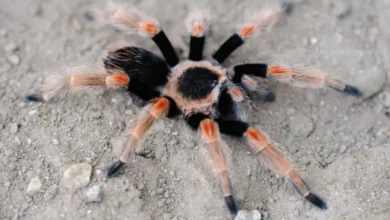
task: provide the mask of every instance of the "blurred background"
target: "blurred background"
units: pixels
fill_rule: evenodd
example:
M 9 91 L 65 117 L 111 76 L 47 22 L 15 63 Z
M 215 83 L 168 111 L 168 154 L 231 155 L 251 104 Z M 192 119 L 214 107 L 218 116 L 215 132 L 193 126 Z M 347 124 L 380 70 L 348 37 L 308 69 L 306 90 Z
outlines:
M 24 94 L 38 91 L 45 77 L 79 65 L 94 65 L 102 60 L 106 44 L 121 41 L 133 43 L 160 54 L 158 49 L 151 40 L 124 34 L 109 27 L 100 27 L 95 20 L 85 14 L 95 8 L 104 6 L 107 1 L 67 0 L 0 0 L 0 219 L 140 219 L 165 220 L 232 219 L 225 209 L 219 186 L 199 143 L 183 122 L 176 120 L 164 120 L 157 124 L 138 151 L 148 156 L 134 156 L 122 176 L 105 181 L 105 173 L 126 138 L 127 130 L 140 109 L 125 92 L 109 92 L 93 94 L 81 93 L 54 103 L 45 104 L 23 103 Z M 248 111 L 254 123 L 259 124 L 279 143 L 313 191 L 322 197 L 328 204 L 328 211 L 317 210 L 302 199 L 290 184 L 265 168 L 239 139 L 225 138 L 232 151 L 232 181 L 241 210 L 259 210 L 264 219 L 390 219 L 390 145 L 390 95 L 389 80 L 390 0 L 294 0 L 293 13 L 285 16 L 269 31 L 247 42 L 226 61 L 227 66 L 248 62 L 260 62 L 310 65 L 322 69 L 334 77 L 359 87 L 365 94 L 362 99 L 351 98 L 333 91 L 296 88 L 283 84 L 271 84 L 270 89 L 276 93 L 276 101 L 272 103 L 253 100 Z M 246 20 L 262 8 L 281 4 L 272 0 L 213 1 L 146 0 L 126 2 L 133 4 L 157 18 L 182 58 L 188 55 L 189 36 L 183 20 L 193 7 L 211 9 L 214 20 L 207 38 L 206 55 L 210 55 Z M 64 173 L 72 164 L 86 163 L 86 181 L 83 186 L 65 187 Z

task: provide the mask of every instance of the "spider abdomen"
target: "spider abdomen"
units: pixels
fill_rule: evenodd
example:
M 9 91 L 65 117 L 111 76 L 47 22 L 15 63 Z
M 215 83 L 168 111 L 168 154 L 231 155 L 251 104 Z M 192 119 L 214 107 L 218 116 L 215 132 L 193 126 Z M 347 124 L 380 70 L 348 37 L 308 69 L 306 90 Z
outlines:
M 167 83 L 170 69 L 164 60 L 150 51 L 136 47 L 124 47 L 108 54 L 104 61 L 105 68 L 110 72 L 112 71 L 123 70 L 130 78 L 129 91 L 135 94 L 139 97 L 145 100 L 149 100 L 158 96 L 160 96 L 159 88 L 164 86 Z

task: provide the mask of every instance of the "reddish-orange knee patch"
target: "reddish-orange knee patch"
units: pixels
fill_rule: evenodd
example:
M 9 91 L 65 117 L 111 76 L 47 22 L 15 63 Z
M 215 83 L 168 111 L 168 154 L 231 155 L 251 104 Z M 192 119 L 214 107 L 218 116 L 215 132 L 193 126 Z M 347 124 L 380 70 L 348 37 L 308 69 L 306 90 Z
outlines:
M 169 108 L 170 103 L 169 102 L 166 98 L 159 98 L 158 101 L 154 103 L 150 111 L 150 114 L 154 116 L 155 118 L 159 118 L 163 116 L 162 115 L 166 113 Z
M 151 35 L 153 35 L 157 34 L 158 30 L 158 28 L 155 24 L 147 22 L 141 22 L 139 25 L 140 28 L 146 32 Z
M 218 137 L 217 132 L 217 127 L 215 123 L 211 120 L 210 119 L 206 119 L 202 121 L 200 125 L 202 130 L 202 132 L 205 136 L 203 137 L 207 139 L 207 141 L 212 142 L 216 141 L 217 137 Z
M 244 27 L 240 30 L 239 35 L 244 38 L 248 37 L 253 34 L 254 30 L 255 30 L 255 26 L 253 25 L 249 25 Z
M 268 141 L 266 136 L 256 129 L 254 128 L 248 128 L 246 132 L 248 138 L 254 141 L 258 144 L 259 144 L 259 147 L 263 147 L 263 148 L 267 146 L 268 145 Z
M 281 66 L 274 65 L 270 65 L 272 66 L 269 66 L 268 71 L 271 75 L 291 75 L 291 71 L 292 72 L 290 68 Z
M 230 87 L 229 92 L 235 102 L 241 102 L 244 98 L 241 92 L 238 88 L 234 87 L 232 88 L 231 89 Z
M 108 75 L 106 78 L 106 82 L 107 86 L 128 86 L 130 80 L 129 76 L 122 74 L 114 74 L 112 75 Z
M 197 37 L 199 37 L 203 36 L 204 28 L 201 26 L 203 25 L 197 24 L 193 27 L 193 35 Z

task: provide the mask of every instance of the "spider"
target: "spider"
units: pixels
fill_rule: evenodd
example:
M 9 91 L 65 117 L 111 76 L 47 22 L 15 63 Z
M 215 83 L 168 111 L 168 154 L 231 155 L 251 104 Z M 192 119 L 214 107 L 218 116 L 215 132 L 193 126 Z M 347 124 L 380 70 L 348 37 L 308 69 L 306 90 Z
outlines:
M 103 61 L 104 66 L 103 70 L 93 69 L 74 69 L 70 73 L 54 77 L 51 81 L 47 82 L 41 94 L 32 94 L 25 97 L 25 101 L 49 101 L 59 98 L 72 91 L 80 89 L 105 88 L 124 88 L 149 103 L 145 108 L 148 113 L 138 120 L 130 132 L 126 146 L 117 161 L 108 169 L 107 178 L 115 177 L 123 169 L 130 155 L 134 150 L 137 142 L 141 140 L 154 122 L 165 117 L 171 118 L 180 117 L 184 119 L 192 129 L 197 130 L 199 137 L 209 151 L 215 170 L 219 177 L 223 195 L 227 208 L 234 217 L 238 214 L 238 204 L 232 192 L 232 187 L 226 162 L 222 147 L 224 143 L 221 137 L 221 133 L 246 139 L 251 149 L 271 165 L 271 169 L 280 175 L 288 178 L 299 193 L 312 204 L 321 209 L 327 209 L 325 202 L 313 193 L 289 161 L 285 159 L 275 142 L 271 140 L 265 132 L 243 120 L 241 103 L 246 97 L 243 92 L 256 89 L 257 85 L 253 77 L 267 78 L 300 86 L 318 88 L 327 87 L 351 96 L 362 97 L 362 92 L 357 88 L 334 79 L 317 69 L 262 63 L 249 63 L 236 65 L 226 69 L 222 64 L 229 55 L 246 41 L 273 25 L 281 14 L 288 11 L 289 7 L 284 7 L 263 10 L 228 38 L 212 56 L 210 60 L 203 59 L 203 49 L 205 42 L 205 36 L 209 27 L 210 21 L 204 12 L 198 11 L 191 12 L 186 21 L 188 29 L 191 34 L 188 60 L 180 62 L 172 45 L 157 21 L 138 9 L 113 6 L 102 12 L 102 17 L 124 31 L 150 37 L 157 45 L 161 51 L 164 59 L 149 51 L 133 45 L 111 48 Z M 272 93 L 267 99 L 273 100 Z

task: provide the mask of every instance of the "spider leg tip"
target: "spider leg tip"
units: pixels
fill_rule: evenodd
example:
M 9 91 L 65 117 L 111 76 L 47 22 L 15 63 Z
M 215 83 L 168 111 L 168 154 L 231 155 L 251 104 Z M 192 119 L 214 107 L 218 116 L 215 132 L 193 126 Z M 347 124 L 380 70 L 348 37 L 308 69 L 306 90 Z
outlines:
M 24 102 L 44 102 L 44 99 L 42 95 L 38 94 L 28 94 L 30 95 L 25 95 L 23 99 L 24 99 Z
M 125 167 L 125 163 L 119 160 L 118 161 L 111 165 L 111 166 L 108 170 L 107 172 L 106 179 L 111 179 L 109 178 L 114 177 L 118 175 L 121 170 Z
M 287 14 L 288 14 L 292 13 L 294 6 L 295 5 L 291 2 L 286 1 L 288 2 L 283 2 L 282 5 L 282 10 Z
M 95 20 L 95 17 L 93 13 L 94 12 L 88 11 L 83 14 L 85 20 L 90 22 Z
M 276 99 L 276 95 L 271 91 L 269 92 L 265 95 L 264 100 L 266 102 L 274 102 Z
M 346 85 L 343 91 L 345 93 L 352 96 L 357 97 L 361 97 L 363 96 L 363 92 L 358 88 L 354 86 L 350 85 Z
M 326 210 L 327 208 L 327 206 L 324 201 L 314 194 L 310 193 L 306 196 L 305 197 L 306 199 L 315 206 L 323 210 Z
M 231 196 L 226 196 L 224 197 L 226 205 L 228 209 L 231 214 L 231 215 L 236 216 L 237 216 L 239 209 L 237 200 L 233 197 L 235 196 L 229 195 Z

